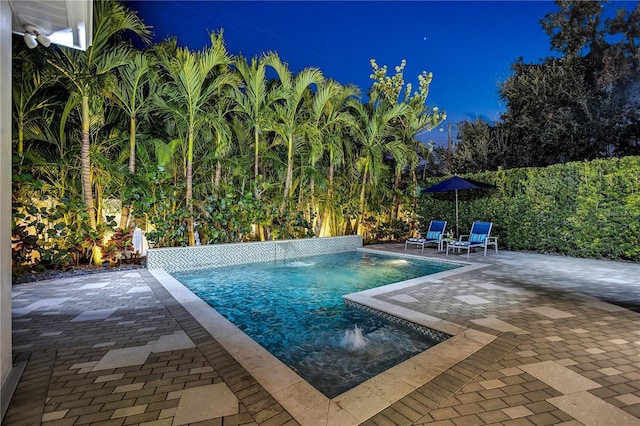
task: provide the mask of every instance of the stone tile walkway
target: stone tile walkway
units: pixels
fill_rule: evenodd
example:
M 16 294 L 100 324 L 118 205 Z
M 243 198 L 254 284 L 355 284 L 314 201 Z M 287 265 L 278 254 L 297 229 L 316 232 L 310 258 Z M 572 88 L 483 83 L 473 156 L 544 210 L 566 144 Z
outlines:
M 376 401 L 380 412 L 360 422 L 367 425 L 429 424 L 434 425 L 640 425 L 640 265 L 501 251 L 486 257 L 473 253 L 468 262 L 487 265 L 446 279 L 427 278 L 409 287 L 373 294 L 373 299 L 421 314 L 492 336 L 486 345 L 394 402 Z M 335 420 L 285 410 L 284 392 L 272 394 L 251 374 L 147 270 L 136 270 L 17 285 L 13 288 L 13 349 L 16 362 L 28 361 L 2 425 L 131 425 L 168 425 L 191 424 L 232 425 L 341 424 Z M 404 253 L 404 245 L 367 246 L 373 249 Z M 427 249 L 423 256 L 444 258 L 443 254 Z M 466 261 L 466 255 L 449 255 L 448 259 Z M 345 424 L 355 424 L 346 417 L 340 417 Z M 420 250 L 409 249 L 407 253 L 420 255 Z

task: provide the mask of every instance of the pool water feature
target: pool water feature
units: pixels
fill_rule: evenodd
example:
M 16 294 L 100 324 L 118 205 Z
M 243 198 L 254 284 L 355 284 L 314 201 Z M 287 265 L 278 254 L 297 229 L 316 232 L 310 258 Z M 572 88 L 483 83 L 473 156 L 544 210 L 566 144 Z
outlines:
M 173 272 L 173 276 L 217 311 L 328 397 L 332 398 L 414 355 L 424 351 L 438 342 L 411 328 L 345 304 L 342 299 L 343 295 L 456 268 L 460 265 L 355 251 L 328 255 L 299 258 L 289 261 L 266 262 L 188 272 Z

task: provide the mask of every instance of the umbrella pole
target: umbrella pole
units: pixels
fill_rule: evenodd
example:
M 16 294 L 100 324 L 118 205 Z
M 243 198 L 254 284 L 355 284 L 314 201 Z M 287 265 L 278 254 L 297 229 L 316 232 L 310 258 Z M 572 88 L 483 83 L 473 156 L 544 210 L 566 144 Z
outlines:
M 456 238 L 459 238 L 458 219 L 458 190 L 455 190 L 455 198 L 456 206 L 455 204 L 456 212 Z

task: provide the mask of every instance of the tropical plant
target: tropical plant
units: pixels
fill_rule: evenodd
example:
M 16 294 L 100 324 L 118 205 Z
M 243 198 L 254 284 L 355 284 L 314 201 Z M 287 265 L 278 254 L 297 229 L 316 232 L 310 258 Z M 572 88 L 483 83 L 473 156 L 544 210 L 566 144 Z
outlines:
M 392 77 L 387 75 L 387 66 L 379 67 L 374 59 L 370 61 L 373 72 L 370 78 L 374 81 L 370 91 L 370 104 L 377 105 L 400 103 L 408 107 L 403 115 L 397 118 L 394 127 L 397 132 L 395 136 L 401 144 L 395 146 L 393 159 L 394 175 L 392 208 L 390 214 L 390 220 L 392 221 L 398 218 L 402 195 L 401 189 L 402 175 L 407 169 L 411 170 L 413 186 L 412 208 L 414 212 L 417 203 L 418 187 L 417 177 L 415 171 L 420 161 L 428 155 L 429 151 L 423 143 L 416 138 L 417 133 L 431 130 L 439 125 L 446 117 L 446 113 L 440 112 L 438 107 L 428 108 L 426 104 L 428 94 L 433 75 L 424 71 L 418 76 L 418 91 L 412 92 L 413 87 L 411 83 L 405 83 L 404 77 L 405 59 L 395 69 L 395 73 Z
M 118 107 L 122 109 L 128 117 L 129 123 L 128 139 L 129 141 L 128 172 L 132 177 L 136 172 L 136 139 L 138 128 L 138 123 L 141 117 L 150 106 L 148 100 L 150 93 L 154 93 L 153 80 L 149 75 L 152 71 L 153 62 L 144 52 L 136 52 L 129 63 L 118 69 L 118 84 L 110 94 L 111 98 Z M 119 229 L 126 229 L 131 207 L 126 199 L 122 199 L 122 212 L 119 224 Z
M 321 236 L 333 235 L 337 230 L 335 206 L 339 205 L 335 197 L 335 178 L 336 168 L 342 167 L 349 159 L 348 157 L 352 150 L 351 139 L 348 135 L 348 129 L 357 126 L 356 121 L 347 108 L 347 100 L 358 97 L 360 93 L 358 88 L 352 85 L 343 86 L 333 80 L 329 80 L 320 86 L 313 100 L 312 111 L 319 137 L 323 145 L 322 150 L 326 158 L 326 177 L 327 181 L 326 196 L 322 196 L 318 220 L 320 230 L 316 235 Z
M 69 95 L 62 122 L 66 122 L 68 115 L 75 111 L 79 114 L 81 126 L 80 152 L 82 189 L 87 211 L 87 220 L 90 227 L 95 230 L 97 226 L 97 214 L 94 200 L 91 175 L 90 140 L 90 128 L 92 117 L 103 108 L 104 98 L 103 94 L 115 86 L 116 80 L 114 73 L 115 69 L 128 63 L 131 55 L 131 50 L 117 38 L 125 32 L 137 34 L 144 41 L 148 40 L 149 31 L 136 15 L 114 0 L 94 2 L 93 21 L 93 36 L 91 45 L 85 51 L 63 47 L 50 49 L 51 55 L 47 61 L 57 71 L 62 82 L 66 84 Z M 97 259 L 100 252 L 95 252 Z
M 266 137 L 265 133 L 269 131 L 273 117 L 273 103 L 278 100 L 279 95 L 268 82 L 266 76 L 268 64 L 278 55 L 272 53 L 268 53 L 258 58 L 254 56 L 249 64 L 247 59 L 241 56 L 237 57 L 234 62 L 235 69 L 242 83 L 234 93 L 238 116 L 246 128 L 252 132 L 253 158 L 254 192 L 255 197 L 260 199 L 261 191 L 259 184 L 261 171 L 260 160 L 266 149 Z
M 223 32 L 217 33 L 211 32 L 210 39 L 212 46 L 199 52 L 193 52 L 186 48 L 176 48 L 176 40 L 166 43 L 164 49 L 159 49 L 159 59 L 168 82 L 159 90 L 156 102 L 167 117 L 175 120 L 179 127 L 179 133 L 185 144 L 186 156 L 186 189 L 185 202 L 190 214 L 187 218 L 188 245 L 195 245 L 192 197 L 193 199 L 193 164 L 196 139 L 200 137 L 203 127 L 207 121 L 206 107 L 212 100 L 217 93 L 224 90 L 225 86 L 231 85 L 236 81 L 228 67 L 232 59 L 227 52 L 223 39 Z
M 133 230 L 118 228 L 110 238 L 108 242 L 102 246 L 101 250 L 102 250 L 103 261 L 107 261 L 111 264 L 119 264 L 124 260 L 130 257 L 134 251 L 132 243 L 132 238 Z
M 394 135 L 393 123 L 406 113 L 408 108 L 406 104 L 399 104 L 382 101 L 366 105 L 350 99 L 349 105 L 360 124 L 355 130 L 359 145 L 359 155 L 356 161 L 356 165 L 361 177 L 359 203 L 358 221 L 356 228 L 362 236 L 363 227 L 363 221 L 367 216 L 367 192 L 370 198 L 383 189 L 378 186 L 381 181 L 382 174 L 389 168 L 384 162 L 388 155 L 398 157 L 402 155 L 403 145 Z
M 232 242 L 240 240 L 352 234 L 366 221 L 369 235 L 392 235 L 386 215 L 396 216 L 405 202 L 410 174 L 417 183 L 414 169 L 428 152 L 414 137 L 416 132 L 432 124 L 437 114 L 424 106 L 429 79 L 425 74 L 421 92 L 399 99 L 404 80 L 393 77 L 391 87 L 382 73 L 370 91 L 370 101 L 363 105 L 358 87 L 325 80 L 319 69 L 307 68 L 295 75 L 276 53 L 270 52 L 250 60 L 234 58 L 226 50 L 222 32 L 210 34 L 211 46 L 195 52 L 178 46 L 174 39 L 158 44 L 140 53 L 120 38 L 131 27 L 145 41 L 149 30 L 121 5 L 108 1 L 96 3 L 94 45 L 85 53 L 54 47 L 45 57 L 49 67 L 38 66 L 38 57 L 18 49 L 17 69 L 26 71 L 16 78 L 14 151 L 17 155 L 13 190 L 16 212 L 36 197 L 50 197 L 61 214 L 48 228 L 59 226 L 55 245 L 68 254 L 66 262 L 82 263 L 102 257 L 111 262 L 120 258 L 129 220 L 134 215 L 136 225 L 144 227 L 153 246 L 180 246 L 201 243 Z M 15 258 L 26 258 L 30 245 L 21 236 L 28 218 L 15 216 L 16 235 L 22 242 Z M 120 213 L 119 232 L 109 216 Z M 28 68 L 46 71 L 33 78 Z
M 25 139 L 51 140 L 52 138 L 49 131 L 57 102 L 51 93 L 47 93 L 46 89 L 54 83 L 55 77 L 42 68 L 40 55 L 34 55 L 32 50 L 23 48 L 14 50 L 16 54 L 13 59 L 12 85 L 13 119 L 16 126 L 16 152 L 21 163 L 23 160 Z
M 304 69 L 294 76 L 286 63 L 281 61 L 279 57 L 275 54 L 264 58 L 265 62 L 277 72 L 279 78 L 275 90 L 277 90 L 279 101 L 274 104 L 274 121 L 271 127 L 286 147 L 286 173 L 279 213 L 284 214 L 287 202 L 291 200 L 293 193 L 292 189 L 295 149 L 305 142 L 318 140 L 308 135 L 313 131 L 311 116 L 303 107 L 305 96 L 310 96 L 311 85 L 319 85 L 325 80 L 319 69 L 313 68 Z

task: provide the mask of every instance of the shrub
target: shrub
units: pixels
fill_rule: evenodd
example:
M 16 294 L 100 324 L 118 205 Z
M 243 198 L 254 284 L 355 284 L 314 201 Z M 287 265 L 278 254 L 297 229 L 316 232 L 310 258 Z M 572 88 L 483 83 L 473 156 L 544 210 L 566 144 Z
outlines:
M 470 191 L 459 192 L 460 198 L 459 225 L 461 234 L 468 231 L 473 221 L 486 220 L 495 223 L 491 234 L 499 237 L 500 246 L 512 250 L 523 250 L 570 255 L 580 257 L 639 261 L 640 257 L 640 156 L 559 164 L 543 168 L 527 168 L 478 173 L 464 177 L 495 184 L 499 189 L 478 192 Z M 425 223 L 432 219 L 446 219 L 451 227 L 455 226 L 455 203 L 440 196 L 422 194 L 420 198 L 419 213 Z M 439 182 L 442 178 L 433 178 L 425 182 L 426 187 Z

